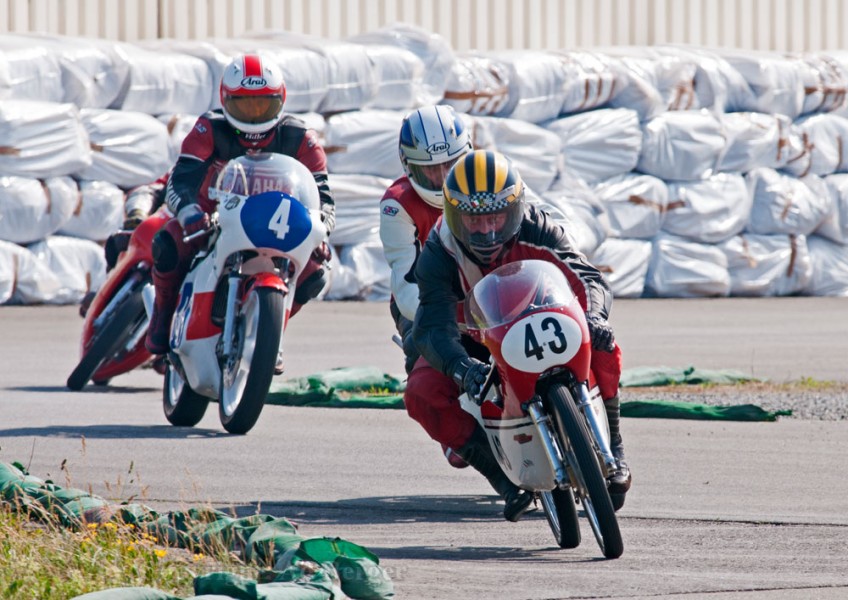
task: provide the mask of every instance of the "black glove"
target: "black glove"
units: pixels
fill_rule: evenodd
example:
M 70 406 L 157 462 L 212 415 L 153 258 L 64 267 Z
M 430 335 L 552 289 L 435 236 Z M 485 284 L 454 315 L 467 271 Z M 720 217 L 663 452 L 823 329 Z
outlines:
M 606 319 L 596 314 L 587 314 L 586 318 L 590 336 L 592 348 L 599 351 L 612 352 L 615 346 L 615 339 L 613 330 Z
M 478 404 L 482 401 L 481 396 L 483 388 L 490 370 L 490 365 L 469 357 L 462 360 L 454 376 L 454 380 L 467 395 Z

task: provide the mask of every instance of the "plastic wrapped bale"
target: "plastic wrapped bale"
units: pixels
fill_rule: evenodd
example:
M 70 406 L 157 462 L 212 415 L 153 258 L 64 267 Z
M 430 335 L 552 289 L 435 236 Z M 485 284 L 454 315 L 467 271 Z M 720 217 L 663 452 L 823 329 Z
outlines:
M 23 177 L 0 177 L 0 239 L 21 244 L 27 244 L 43 239 L 59 230 L 71 219 L 79 204 L 79 196 L 76 182 L 69 177 L 52 177 L 42 181 Z
M 326 296 L 326 300 L 351 300 L 384 301 L 389 299 L 391 272 L 385 260 L 381 243 L 377 241 L 340 247 L 338 251 L 339 261 L 339 267 L 333 266 L 335 272 L 329 289 Z
M 802 114 L 817 113 L 834 111 L 843 107 L 848 93 L 848 66 L 838 61 L 827 51 L 817 53 L 805 53 L 798 57 L 802 62 L 802 79 L 805 95 Z
M 715 51 L 721 56 L 743 77 L 744 85 L 728 85 L 728 102 L 726 112 L 745 111 L 782 114 L 794 119 L 803 113 L 805 96 L 803 75 L 806 70 L 802 61 L 777 53 L 725 48 Z
M 737 173 L 717 173 L 709 178 L 698 181 L 676 181 L 668 182 L 668 200 L 667 211 L 662 226 L 663 231 L 698 242 L 715 243 L 725 240 L 745 230 L 751 218 L 752 202 L 744 177 Z
M 724 113 L 718 116 L 726 142 L 724 150 L 720 157 L 717 167 L 718 171 L 729 171 L 745 173 L 759 167 L 780 168 L 787 164 L 791 157 L 788 146 L 792 128 L 791 120 L 783 115 L 748 112 Z
M 444 95 L 443 103 L 451 105 L 460 113 L 475 115 L 495 115 L 508 113 L 509 99 L 510 69 L 507 62 L 490 56 L 466 54 L 458 55 L 452 66 Z
M 639 161 L 643 137 L 637 113 L 630 109 L 600 109 L 562 118 L 546 123 L 543 127 L 558 135 L 561 141 L 563 169 L 582 178 L 587 182 L 592 183 L 628 172 L 634 169 Z
M 446 87 L 455 57 L 449 42 L 443 36 L 413 25 L 402 23 L 396 23 L 379 29 L 351 37 L 348 41 L 359 44 L 392 47 L 399 51 L 398 56 L 410 52 L 421 62 L 422 73 L 410 81 L 408 97 L 411 102 L 408 106 L 418 106 L 436 104 L 445 96 Z M 375 59 L 374 52 L 369 52 L 371 56 Z M 381 88 L 387 83 L 383 81 Z
M 809 167 L 803 174 L 827 175 L 837 172 L 848 171 L 848 118 L 833 114 L 825 113 L 809 115 L 796 120 L 794 124 L 804 137 L 809 148 L 810 160 Z
M 709 176 L 716 172 L 718 163 L 725 146 L 725 140 L 720 122 L 712 113 L 704 109 L 693 111 L 668 111 L 642 125 L 641 151 L 635 168 L 641 172 L 653 175 L 665 180 L 681 180 L 688 181 L 701 179 Z
M 740 73 L 731 66 L 729 62 L 711 50 L 698 47 L 674 45 L 652 46 L 658 56 L 667 57 L 681 57 L 692 61 L 695 66 L 695 72 L 693 82 L 693 88 L 698 100 L 692 108 L 704 108 L 717 115 L 729 110 L 731 90 L 738 88 L 747 89 L 747 83 Z
M 39 260 L 31 251 L 26 248 L 10 242 L 0 241 L 0 303 L 7 304 L 38 304 L 51 301 L 61 290 L 61 284 L 57 276 L 52 272 L 47 264 Z
M 727 258 L 723 251 L 716 246 L 689 241 L 683 238 L 666 234 L 661 234 L 653 240 L 652 252 L 646 277 L 645 297 L 691 298 L 698 297 L 727 297 L 730 292 L 730 277 Z
M 659 233 L 664 220 L 668 204 L 668 189 L 666 183 L 660 179 L 649 175 L 634 173 L 628 173 L 604 180 L 593 186 L 596 194 L 605 207 L 610 227 L 610 235 L 620 238 L 651 239 Z
M 12 100 L 2 100 L 0 104 L 0 174 L 41 178 L 68 175 L 90 166 L 92 160 L 88 135 L 82 124 L 78 109 L 70 104 Z
M 362 110 L 333 115 L 327 119 L 324 135 L 324 145 L 332 184 L 332 174 L 364 174 L 394 179 L 404 174 L 398 155 L 398 137 L 402 121 L 406 113 L 401 111 Z
M 797 178 L 765 167 L 749 172 L 745 177 L 753 202 L 750 221 L 747 228 L 748 232 L 764 234 L 797 234 L 808 235 L 817 229 L 830 215 L 834 206 L 834 199 L 823 179 L 814 175 Z
M 540 123 L 556 118 L 561 114 L 566 95 L 566 90 L 569 83 L 568 74 L 564 68 L 562 58 L 553 53 L 530 50 L 516 50 L 490 52 L 483 54 L 508 67 L 509 100 L 503 110 L 493 116 L 507 117 L 536 123 Z
M 520 120 L 491 117 L 471 117 L 471 131 L 475 149 L 497 150 L 507 156 L 518 169 L 524 182 L 539 194 L 547 191 L 552 185 L 562 168 L 560 151 L 561 143 L 559 136 L 537 125 Z
M 212 73 L 207 63 L 196 57 L 181 53 L 149 50 L 139 46 L 127 44 L 125 48 L 129 67 L 129 84 L 122 95 L 111 105 L 115 108 L 153 115 L 177 112 L 191 114 L 202 114 L 210 108 L 210 91 L 217 82 L 213 82 Z
M 129 64 L 125 48 L 127 44 L 108 40 L 37 33 L 26 34 L 34 44 L 45 46 L 55 56 L 60 68 L 63 94 L 61 102 L 70 102 L 81 108 L 111 108 L 129 84 Z
M 633 298 L 638 298 L 644 295 L 645 281 L 652 249 L 652 244 L 649 240 L 607 238 L 589 257 L 589 261 L 602 272 L 609 285 L 614 297 Z
M 62 74 L 57 57 L 45 44 L 40 44 L 27 36 L 4 33 L 0 38 L 0 101 L 15 100 L 59 103 L 63 101 Z M 0 136 L 1 141 L 6 136 Z
M 326 59 L 327 75 L 327 90 L 319 105 L 313 109 L 299 109 L 302 110 L 314 110 L 323 114 L 362 109 L 375 99 L 378 89 L 378 74 L 377 69 L 363 45 L 346 42 L 334 41 L 314 36 L 284 31 L 271 30 L 258 32 L 244 36 L 252 39 L 269 41 L 281 47 L 306 49 L 318 54 Z
M 606 239 L 610 231 L 609 223 L 604 207 L 593 190 L 579 178 L 564 174 L 557 181 L 552 189 L 542 194 L 538 207 L 549 214 L 563 226 L 573 246 L 584 254 L 589 255 Z
M 561 67 L 565 73 L 565 94 L 560 114 L 571 114 L 596 109 L 609 103 L 631 82 L 624 69 L 616 59 L 599 53 L 568 50 L 553 53 L 563 61 Z M 635 110 L 642 115 L 637 102 L 637 106 L 629 107 Z M 625 90 L 628 95 L 637 90 Z
M 840 244 L 848 244 L 848 174 L 839 174 L 825 176 L 826 184 L 833 197 L 833 204 L 831 210 L 818 228 L 814 231 L 815 235 L 821 236 Z
M 178 158 L 181 151 L 182 143 L 189 132 L 193 129 L 198 117 L 193 115 L 173 114 L 158 115 L 156 118 L 166 126 L 168 134 L 168 161 L 173 165 Z
M 106 262 L 102 247 L 93 241 L 64 236 L 51 236 L 45 240 L 29 245 L 28 249 L 40 260 L 47 265 L 50 270 L 59 280 L 61 287 L 47 302 L 54 304 L 78 304 L 88 291 L 98 291 L 106 277 Z
M 92 150 L 92 165 L 76 174 L 79 179 L 107 181 L 123 188 L 129 188 L 155 181 L 170 169 L 170 139 L 166 124 L 147 114 L 127 110 L 93 109 L 82 109 L 81 114 L 82 121 L 90 139 Z
M 683 105 L 676 109 L 691 109 L 694 96 L 691 86 L 691 74 L 688 80 L 677 84 L 679 98 L 671 99 L 666 99 L 658 88 L 659 84 L 658 62 L 645 58 L 622 56 L 618 58 L 621 86 L 610 101 L 609 106 L 615 108 L 629 108 L 637 111 L 641 121 L 650 120 L 668 109 L 670 104 Z M 689 88 L 689 94 L 685 92 L 687 84 Z
M 59 229 L 58 233 L 103 243 L 113 233 L 121 228 L 123 222 L 125 195 L 123 191 L 112 183 L 101 181 L 79 181 L 79 202 L 70 219 Z
M 835 243 L 827 239 L 815 235 L 807 237 L 807 245 L 812 265 L 812 275 L 807 285 L 803 290 L 804 294 L 814 296 L 833 296 L 848 297 L 848 246 Z
M 763 235 L 746 233 L 731 238 L 718 245 L 728 258 L 728 266 L 731 279 L 731 296 L 787 296 L 801 293 L 809 283 L 812 273 L 812 265 L 807 247 L 805 236 L 777 235 Z
M 336 212 L 336 226 L 330 237 L 330 243 L 335 246 L 346 246 L 365 242 L 370 243 L 379 240 L 380 200 L 392 183 L 391 179 L 368 175 L 354 175 L 338 174 L 332 176 L 331 183 L 335 200 Z

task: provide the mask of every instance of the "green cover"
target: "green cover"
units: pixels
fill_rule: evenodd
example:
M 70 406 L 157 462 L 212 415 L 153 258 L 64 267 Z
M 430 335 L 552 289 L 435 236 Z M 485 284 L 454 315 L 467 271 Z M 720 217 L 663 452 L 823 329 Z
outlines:
M 728 406 L 714 406 L 680 402 L 653 400 L 651 401 L 630 401 L 621 403 L 621 417 L 682 419 L 703 420 L 758 421 L 774 421 L 780 416 L 791 416 L 791 410 L 767 411 L 753 404 L 747 404 Z

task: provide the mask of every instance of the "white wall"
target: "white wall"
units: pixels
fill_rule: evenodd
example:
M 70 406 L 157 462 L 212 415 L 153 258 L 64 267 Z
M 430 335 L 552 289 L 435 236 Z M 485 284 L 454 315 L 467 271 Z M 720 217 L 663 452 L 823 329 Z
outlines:
M 678 43 L 785 51 L 835 50 L 848 47 L 848 0 L 0 0 L 0 33 L 34 31 L 131 41 L 159 37 L 191 38 L 232 37 L 249 30 L 280 29 L 338 39 L 400 21 L 418 25 L 448 38 L 455 50 L 520 48 L 547 49 L 616 45 L 638 45 Z

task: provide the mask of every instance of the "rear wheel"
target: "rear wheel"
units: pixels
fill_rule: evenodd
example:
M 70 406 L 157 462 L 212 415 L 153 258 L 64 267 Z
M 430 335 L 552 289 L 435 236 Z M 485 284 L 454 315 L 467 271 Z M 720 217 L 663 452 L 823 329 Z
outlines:
M 233 333 L 232 356 L 222 358 L 219 406 L 219 414 L 222 425 L 229 433 L 246 434 L 255 424 L 263 408 L 273 376 L 282 333 L 284 298 L 281 292 L 272 288 L 257 288 L 250 292 L 241 307 Z
M 209 398 L 194 392 L 173 365 L 169 364 L 164 377 L 163 400 L 163 408 L 166 418 L 172 425 L 192 427 L 202 419 L 208 407 Z
M 554 488 L 555 490 L 540 492 L 540 499 L 546 517 L 559 547 L 564 548 L 577 548 L 581 541 L 581 536 L 574 496 L 571 488 L 565 489 Z
M 599 545 L 606 558 L 618 558 L 623 552 L 623 542 L 612 502 L 584 418 L 580 413 L 568 388 L 562 384 L 554 384 L 547 394 L 557 429 L 565 442 L 563 449 L 576 496 L 580 499 Z
M 67 379 L 67 387 L 76 391 L 81 390 L 104 361 L 113 357 L 129 341 L 136 330 L 146 318 L 146 313 L 140 289 L 131 294 L 116 308 L 114 313 L 94 335 L 92 340 L 78 364 Z

